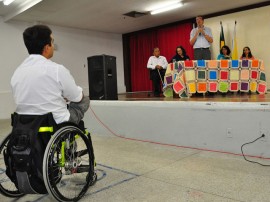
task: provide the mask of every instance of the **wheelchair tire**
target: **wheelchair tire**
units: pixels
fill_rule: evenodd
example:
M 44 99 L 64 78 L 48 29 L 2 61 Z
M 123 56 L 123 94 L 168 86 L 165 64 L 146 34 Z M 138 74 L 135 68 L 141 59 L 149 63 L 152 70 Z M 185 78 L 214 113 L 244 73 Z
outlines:
M 9 141 L 11 136 L 10 137 L 10 133 L 2 142 L 0 146 L 0 191 L 4 196 L 16 198 L 25 195 L 25 194 L 19 192 L 19 191 L 15 185 L 9 178 L 6 174 L 6 167 L 4 159 L 4 152 L 6 151 L 7 145 Z
M 59 201 L 77 201 L 84 196 L 88 189 L 90 185 L 91 178 L 94 174 L 94 170 L 93 159 L 94 158 L 92 146 L 88 138 L 81 129 L 75 126 L 64 126 L 55 132 L 55 133 L 51 138 L 47 146 L 44 154 L 43 163 L 43 176 L 45 185 L 48 192 L 52 197 Z

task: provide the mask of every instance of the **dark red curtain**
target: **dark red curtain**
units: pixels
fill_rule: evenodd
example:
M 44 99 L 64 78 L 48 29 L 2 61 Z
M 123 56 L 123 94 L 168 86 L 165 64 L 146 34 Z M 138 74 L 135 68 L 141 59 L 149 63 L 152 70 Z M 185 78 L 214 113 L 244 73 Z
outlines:
M 168 62 L 169 62 L 176 53 L 176 47 L 180 45 L 183 46 L 186 51 L 188 56 L 190 56 L 192 60 L 193 58 L 193 48 L 190 44 L 190 33 L 192 29 L 192 25 L 190 22 L 189 24 L 185 24 L 177 25 L 161 29 L 158 30 L 158 47 L 160 48 L 161 54 L 161 55 L 165 56 Z
M 157 43 L 157 35 L 155 31 L 146 31 L 148 32 L 137 33 L 130 37 L 130 55 L 131 77 L 131 82 L 132 92 L 137 91 L 142 91 L 151 90 L 152 88 L 152 82 L 150 82 L 150 77 L 149 72 L 147 68 L 147 64 L 149 57 L 151 54 L 153 47 L 155 47 Z
M 152 55 L 154 47 L 160 47 L 161 55 L 166 57 L 168 62 L 169 62 L 174 55 L 177 46 L 182 45 L 185 49 L 190 58 L 193 59 L 193 49 L 189 42 L 190 32 L 192 28 L 192 23 L 184 23 L 186 24 L 173 25 L 168 27 L 160 28 L 154 28 L 150 30 L 133 33 L 130 34 L 130 58 L 131 86 L 132 92 L 139 91 L 147 91 L 152 90 L 152 82 L 149 77 L 149 71 L 147 68 L 147 63 L 150 56 Z

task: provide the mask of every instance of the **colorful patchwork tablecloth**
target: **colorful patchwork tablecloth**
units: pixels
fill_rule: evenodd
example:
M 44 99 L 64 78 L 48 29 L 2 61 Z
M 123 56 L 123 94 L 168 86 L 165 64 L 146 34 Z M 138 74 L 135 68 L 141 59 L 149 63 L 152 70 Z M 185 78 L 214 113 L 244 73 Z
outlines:
M 265 70 L 264 65 L 262 60 L 192 60 L 188 61 L 181 61 L 173 63 L 168 64 L 164 79 L 164 87 L 168 89 L 168 88 L 172 88 L 176 94 L 179 94 L 179 97 L 187 97 L 191 96 L 196 93 L 200 93 L 213 92 L 211 93 L 220 92 L 224 93 L 231 92 L 249 92 L 262 94 L 266 93 L 267 89 Z

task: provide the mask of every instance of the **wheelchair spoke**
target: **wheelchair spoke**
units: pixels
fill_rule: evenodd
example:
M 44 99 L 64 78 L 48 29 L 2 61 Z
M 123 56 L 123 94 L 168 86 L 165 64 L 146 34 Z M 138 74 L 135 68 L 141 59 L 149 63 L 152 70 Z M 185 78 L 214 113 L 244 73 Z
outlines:
M 79 151 L 75 153 L 75 156 L 80 157 L 87 154 L 88 152 L 86 149 L 85 150 Z
M 45 183 L 49 193 L 54 196 L 57 200 L 62 201 L 76 201 L 82 197 L 87 190 L 90 184 L 91 177 L 94 172 L 92 149 L 87 136 L 81 131 L 74 127 L 66 127 L 67 129 L 60 132 L 53 137 L 50 142 L 51 146 L 46 155 L 48 159 L 48 165 L 47 169 L 49 181 Z

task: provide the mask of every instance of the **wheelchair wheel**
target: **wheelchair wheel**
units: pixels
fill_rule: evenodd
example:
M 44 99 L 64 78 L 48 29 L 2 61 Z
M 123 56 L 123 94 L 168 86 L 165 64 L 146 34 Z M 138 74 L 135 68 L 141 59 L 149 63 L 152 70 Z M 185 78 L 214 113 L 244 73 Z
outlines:
M 78 127 L 72 126 L 66 126 L 59 129 L 51 138 L 46 148 L 43 161 L 43 176 L 44 180 L 48 193 L 58 201 L 78 201 L 87 191 L 90 184 L 91 180 L 94 175 L 94 161 L 92 146 L 87 136 Z
M 10 135 L 8 135 L 3 141 L 0 146 L 0 192 L 4 195 L 8 197 L 14 197 L 14 198 L 23 196 L 24 194 L 19 192 L 15 185 L 9 178 L 6 174 L 6 167 L 4 159 L 4 152 L 6 152 L 7 146 L 8 143 L 10 139 Z

